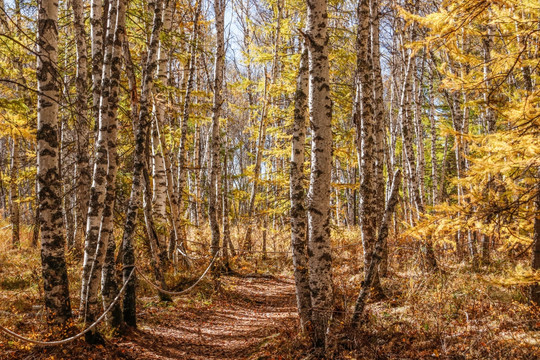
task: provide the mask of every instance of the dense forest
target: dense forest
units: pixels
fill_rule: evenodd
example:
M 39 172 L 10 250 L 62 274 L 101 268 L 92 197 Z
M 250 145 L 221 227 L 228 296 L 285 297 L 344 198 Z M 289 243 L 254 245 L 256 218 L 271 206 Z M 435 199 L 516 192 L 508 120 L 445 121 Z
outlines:
M 139 0 L 0 0 L 0 359 L 540 359 L 540 4 L 535 0 Z

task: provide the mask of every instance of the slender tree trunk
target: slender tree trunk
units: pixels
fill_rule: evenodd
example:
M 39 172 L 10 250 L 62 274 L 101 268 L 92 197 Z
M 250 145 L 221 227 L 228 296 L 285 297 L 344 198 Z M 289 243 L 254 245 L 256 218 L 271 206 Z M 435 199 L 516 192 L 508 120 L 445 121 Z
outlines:
M 109 105 L 111 112 L 110 117 L 111 137 L 108 144 L 109 152 L 109 164 L 107 178 L 107 190 L 100 235 L 103 239 L 103 243 L 107 244 L 102 270 L 101 285 L 103 308 L 107 308 L 113 301 L 118 291 L 117 274 L 115 261 L 116 243 L 114 235 L 114 211 L 116 195 L 116 177 L 118 169 L 117 134 L 118 121 L 117 117 L 121 58 L 125 58 L 126 71 L 133 70 L 125 30 L 125 19 L 127 4 L 126 0 L 119 0 L 118 7 L 118 19 L 115 32 L 111 76 L 111 98 Z M 108 322 L 114 329 L 118 330 L 122 323 L 122 310 L 119 301 L 107 317 Z M 132 110 L 131 117 L 134 122 L 137 114 L 136 98 L 131 97 Z M 130 77 L 130 96 L 136 96 L 136 85 Z
M 108 16 L 103 14 L 107 14 L 109 0 L 91 0 L 91 45 L 92 67 L 92 78 L 93 86 L 92 93 L 93 99 L 92 114 L 95 120 L 99 119 L 102 76 L 102 70 L 104 57 L 103 50 L 103 44 L 104 33 Z
M 393 178 L 391 194 L 388 201 L 380 226 L 377 239 L 372 257 L 365 277 L 362 283 L 362 287 L 356 302 L 354 312 L 351 321 L 352 328 L 357 328 L 360 322 L 360 318 L 363 312 L 367 298 L 372 288 L 378 263 L 379 263 L 382 257 L 382 247 L 384 242 L 384 238 L 388 236 L 388 231 L 390 219 L 394 211 L 395 206 L 398 202 L 399 196 L 398 192 L 401 174 L 399 168 L 394 175 Z
M 309 54 L 309 113 L 312 135 L 311 172 L 308 196 L 308 251 L 310 255 L 308 263 L 312 305 L 312 321 L 314 346 L 317 352 L 324 352 L 327 344 L 327 332 L 332 311 L 332 263 L 330 241 L 330 193 L 332 146 L 332 133 L 331 129 L 332 105 L 330 97 L 328 49 L 327 16 L 327 0 L 307 0 L 308 13 L 307 22 L 307 34 Z
M 114 227 L 114 210 L 116 195 L 116 181 L 118 156 L 117 151 L 117 135 L 118 121 L 117 117 L 119 97 L 119 89 L 123 43 L 125 39 L 125 20 L 127 0 L 117 0 L 117 19 L 114 33 L 111 59 L 109 96 L 107 113 L 108 119 L 108 141 L 107 145 L 108 165 L 106 180 L 107 186 L 98 242 L 98 249 L 96 249 L 96 258 L 91 271 L 89 287 L 89 299 L 90 309 L 98 309 L 97 302 L 97 290 L 100 277 L 103 302 L 104 308 L 108 307 L 116 295 L 117 286 L 115 276 L 114 254 L 116 247 L 113 231 Z M 121 313 L 118 306 L 115 307 L 108 318 L 113 327 L 118 327 L 121 322 Z M 96 313 L 91 317 L 97 317 Z
M 439 203 L 438 192 L 438 179 L 439 173 L 438 173 L 436 144 L 437 140 L 437 131 L 435 115 L 435 106 L 433 98 L 434 93 L 433 84 L 433 78 L 430 85 L 429 102 L 430 113 L 429 114 L 430 124 L 431 146 L 431 169 L 432 191 L 431 190 L 432 198 L 432 205 L 434 206 Z
M 534 221 L 533 240 L 532 249 L 531 264 L 531 268 L 536 271 L 540 270 L 540 170 L 537 170 L 537 175 L 536 194 L 534 204 Z M 540 283 L 538 282 L 530 286 L 530 300 L 540 306 Z
M 146 166 L 143 170 L 143 201 L 144 217 L 151 260 L 151 264 L 153 268 L 155 279 L 160 285 L 161 289 L 167 289 L 167 285 L 165 281 L 166 261 L 167 260 L 165 243 L 160 239 L 153 216 L 154 212 L 152 208 L 152 198 L 150 188 L 151 184 L 149 174 L 149 162 L 146 160 Z M 159 297 L 161 301 L 171 301 L 170 296 L 158 290 Z M 149 150 L 150 146 L 148 139 L 146 149 Z M 149 154 L 146 154 L 145 158 L 149 159 Z
M 77 56 L 76 93 L 76 106 L 77 110 L 76 119 L 76 165 L 75 172 L 76 179 L 75 206 L 75 233 L 73 238 L 74 242 L 73 247 L 80 251 L 83 241 L 89 203 L 91 176 L 88 151 L 89 151 L 89 134 L 90 121 L 88 109 L 88 97 L 87 54 L 86 33 L 84 23 L 84 12 L 82 0 L 73 0 L 72 4 L 74 19 L 75 36 Z
M 374 73 L 370 42 L 365 40 L 370 38 L 370 13 L 369 0 L 361 0 L 358 5 L 358 13 L 359 25 L 357 37 L 357 92 L 360 91 L 359 103 L 356 107 L 355 121 L 357 129 L 357 143 L 360 161 L 359 166 L 362 174 L 360 187 L 361 203 L 360 215 L 361 219 L 363 252 L 364 252 L 364 271 L 366 276 L 376 241 L 376 228 L 378 212 L 376 174 L 376 142 L 374 118 Z M 374 276 L 374 286 L 377 293 L 382 293 L 377 269 Z
M 32 246 L 33 248 L 37 248 L 39 242 L 40 230 L 40 213 L 39 208 L 40 210 L 38 195 L 39 197 L 39 180 L 40 179 L 36 178 L 35 185 L 35 193 L 36 195 L 35 206 L 34 221 L 32 235 Z
M 37 161 L 38 197 L 40 212 L 41 240 L 41 253 L 44 288 L 44 301 L 49 325 L 66 326 L 72 316 L 70 303 L 67 270 L 65 258 L 65 241 L 62 229 L 62 206 L 61 183 L 58 160 L 59 152 L 59 133 L 58 124 L 59 94 L 57 66 L 58 34 L 57 28 L 58 20 L 58 3 L 51 0 L 43 0 L 38 4 L 37 44 L 38 60 L 37 69 L 38 91 Z
M 311 319 L 311 301 L 309 283 L 307 245 L 306 228 L 307 230 L 306 217 L 304 179 L 305 144 L 306 138 L 306 125 L 308 86 L 308 51 L 306 46 L 302 51 L 298 73 L 295 97 L 295 101 L 290 172 L 291 225 L 291 243 L 293 254 L 293 262 L 296 287 L 296 295 L 301 327 L 305 332 Z
M 230 271 L 229 260 L 229 245 L 231 242 L 230 233 L 229 210 L 229 191 L 228 168 L 228 158 L 227 143 L 226 139 L 224 144 L 225 150 L 224 158 L 223 162 L 222 181 L 222 218 L 223 238 L 222 242 L 223 258 L 223 265 L 226 271 Z
M 492 107 L 492 100 L 489 95 L 492 93 L 492 89 L 491 82 L 489 78 L 492 73 L 490 66 L 491 58 L 491 50 L 493 46 L 491 26 L 487 26 L 485 35 L 482 40 L 483 44 L 484 60 L 484 67 L 483 69 L 484 81 L 486 88 L 484 94 L 484 102 L 485 110 L 484 108 L 485 127 L 488 134 L 494 133 L 496 129 L 496 117 L 494 109 Z M 491 236 L 482 233 L 481 245 L 482 249 L 482 263 L 487 264 L 490 260 L 490 248 Z
M 178 243 L 185 251 L 186 245 L 186 238 L 181 238 L 186 233 L 183 229 L 181 215 L 183 212 L 183 195 L 187 174 L 186 164 L 187 162 L 187 138 L 191 100 L 191 94 L 194 86 L 195 78 L 195 71 L 197 56 L 197 43 L 199 27 L 199 18 L 201 10 L 201 1 L 197 1 L 197 7 L 194 16 L 194 25 L 191 39 L 189 67 L 186 88 L 186 93 L 184 99 L 183 112 L 180 125 L 181 131 L 180 143 L 178 157 L 178 195 L 172 193 L 172 187 L 170 188 L 171 204 L 171 209 L 174 211 L 173 216 L 176 226 L 176 236 L 169 244 L 169 257 L 171 257 Z M 172 183 L 172 175 L 170 181 Z
M 262 161 L 262 153 L 264 150 L 264 144 L 266 136 L 266 116 L 268 104 L 268 82 L 265 70 L 264 94 L 263 97 L 263 107 L 261 111 L 261 116 L 259 126 L 254 170 L 253 179 L 250 197 L 247 214 L 247 225 L 246 236 L 245 234 L 243 249 L 247 251 L 252 251 L 252 229 L 254 221 L 253 217 L 255 208 L 255 202 L 258 186 Z
M 154 118 L 151 134 L 152 166 L 153 195 L 152 202 L 152 207 L 153 211 L 152 216 L 159 244 L 165 244 L 168 232 L 166 207 L 168 194 L 166 166 L 165 160 L 166 150 L 166 143 L 161 141 L 160 130 L 165 121 L 166 99 L 161 88 L 167 85 L 167 71 L 169 63 L 168 52 L 164 41 L 159 42 L 157 77 L 161 87 L 155 88 L 155 100 L 153 108 Z M 175 0 L 166 0 L 164 2 L 162 31 L 164 38 L 168 37 L 172 26 L 172 13 Z M 171 210 L 173 210 L 172 202 L 171 204 Z
M 108 157 L 108 145 L 111 137 L 110 128 L 110 121 L 115 121 L 109 117 L 109 105 L 111 90 L 110 86 L 114 39 L 118 10 L 117 3 L 113 0 L 109 7 L 105 48 L 105 57 L 103 62 L 101 92 L 99 112 L 99 130 L 95 153 L 95 159 L 86 230 L 81 288 L 81 295 L 80 312 L 85 322 L 93 322 L 93 317 L 97 312 L 97 292 L 102 263 L 107 245 L 103 243 L 104 238 L 100 237 L 100 231 L 107 187 Z M 88 342 L 103 341 L 98 336 L 93 340 L 93 336 L 97 332 L 89 332 L 87 338 Z
M 412 81 L 413 73 L 415 68 L 414 64 L 415 60 L 414 56 L 411 54 L 408 61 L 407 68 L 405 72 L 403 89 L 400 110 L 400 117 L 402 130 L 403 144 L 403 154 L 406 166 L 406 171 L 407 177 L 403 176 L 407 180 L 409 191 L 415 212 L 415 218 L 418 218 L 419 214 L 423 212 L 421 196 L 420 193 L 416 173 L 417 173 L 415 155 L 413 145 L 413 126 L 411 106 L 411 102 L 413 99 L 413 90 Z
M 374 100 L 373 104 L 374 108 L 374 128 L 375 144 L 376 148 L 374 156 L 375 164 L 375 199 L 376 209 L 375 228 L 379 228 L 385 209 L 385 186 L 384 171 L 386 124 L 384 107 L 383 88 L 383 83 L 380 60 L 381 62 L 379 30 L 380 22 L 379 0 L 371 0 L 371 27 L 373 72 L 374 84 Z M 385 238 L 383 245 L 382 259 L 378 271 L 378 276 L 386 276 L 388 267 L 388 246 Z
M 20 214 L 19 195 L 18 176 L 20 164 L 19 147 L 19 140 L 18 136 L 14 135 L 13 140 L 10 175 L 10 213 L 12 229 L 12 246 L 16 248 L 20 246 Z
M 374 131 L 376 148 L 375 153 L 375 177 L 376 195 L 377 213 L 376 224 L 379 225 L 385 210 L 385 197 L 381 195 L 385 193 L 384 166 L 384 159 L 386 128 L 385 114 L 384 110 L 383 83 L 381 69 L 379 27 L 380 23 L 379 0 L 371 0 L 371 35 L 373 44 L 372 49 L 373 74 L 374 82 L 374 100 L 373 104 L 374 110 Z M 385 243 L 382 248 L 387 248 Z
M 210 225 L 212 236 L 211 247 L 213 257 L 219 252 L 220 236 L 219 225 L 217 217 L 217 208 L 216 210 L 218 196 L 217 191 L 217 181 L 220 165 L 220 158 L 219 153 L 220 149 L 219 118 L 223 101 L 222 96 L 223 79 L 225 63 L 224 30 L 224 14 L 226 4 L 224 0 L 214 0 L 214 11 L 216 18 L 215 23 L 217 35 L 217 45 L 214 72 L 214 82 L 213 86 L 214 94 L 212 113 L 211 148 L 211 168 L 209 190 L 209 202 L 208 209 Z
M 138 209 L 140 208 L 141 183 L 141 177 L 145 166 L 144 159 L 146 140 L 146 133 L 151 120 L 150 117 L 150 97 L 153 85 L 153 79 L 157 66 L 157 52 L 162 24 L 162 16 L 163 0 L 157 0 L 154 8 L 153 25 L 151 37 L 148 49 L 147 58 L 143 69 L 141 89 L 140 108 L 138 123 L 136 129 L 133 172 L 133 178 L 130 197 L 127 211 L 122 244 L 123 280 L 124 284 L 128 279 L 135 264 L 135 257 L 133 243 Z M 125 324 L 131 327 L 136 327 L 136 309 L 135 278 L 133 275 L 126 287 L 123 303 L 123 313 Z

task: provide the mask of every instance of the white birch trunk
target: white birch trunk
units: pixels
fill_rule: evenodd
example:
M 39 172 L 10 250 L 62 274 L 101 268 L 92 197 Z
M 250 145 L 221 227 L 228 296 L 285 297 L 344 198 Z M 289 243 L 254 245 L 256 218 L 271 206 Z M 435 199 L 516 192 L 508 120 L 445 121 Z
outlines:
M 105 248 L 101 242 L 104 239 L 99 237 L 107 187 L 108 157 L 108 145 L 110 138 L 109 128 L 111 119 L 109 118 L 110 72 L 112 63 L 114 35 L 117 18 L 117 4 L 114 0 L 108 12 L 107 33 L 105 47 L 105 56 L 102 69 L 99 114 L 98 120 L 99 128 L 98 138 L 95 147 L 95 158 L 86 228 L 86 236 L 84 250 L 83 267 L 81 285 L 81 294 L 80 313 L 86 322 L 92 322 L 96 310 L 88 307 L 98 304 L 94 297 L 97 296 L 97 285 L 96 280 L 92 280 L 92 268 L 95 268 L 94 277 L 100 275 Z M 92 289 L 89 288 L 92 282 Z
M 330 199 L 332 144 L 331 120 L 332 116 L 332 105 L 330 97 L 327 22 L 327 0 L 307 0 L 308 15 L 307 20 L 307 38 L 309 53 L 309 115 L 312 133 L 311 174 L 308 195 L 308 251 L 309 283 L 311 291 L 312 309 L 312 322 L 314 346 L 318 352 L 324 352 L 327 344 L 326 337 L 332 310 L 332 261 L 330 241 Z
M 208 208 L 210 225 L 212 234 L 212 239 L 211 243 L 212 255 L 215 256 L 219 250 L 220 238 L 219 226 L 217 216 L 217 201 L 218 197 L 217 190 L 217 182 L 220 165 L 219 155 L 220 147 L 219 120 L 222 104 L 222 92 L 225 61 L 224 30 L 224 16 L 226 4 L 224 0 L 214 0 L 215 23 L 217 36 L 217 45 L 214 69 L 214 82 L 213 86 L 214 94 L 212 113 L 211 148 L 211 157 L 210 166 L 211 168 L 209 190 L 209 204 Z
M 58 125 L 59 93 L 57 68 L 58 54 L 58 3 L 53 0 L 43 0 L 39 2 L 37 31 L 37 60 L 38 99 L 37 128 L 37 163 L 38 197 L 40 217 L 41 237 L 41 253 L 44 290 L 44 302 L 49 324 L 61 326 L 66 326 L 72 315 L 70 304 L 67 269 L 65 259 L 65 240 L 63 235 L 62 216 L 62 201 L 60 171 L 58 159 L 59 155 L 59 130 Z
M 81 248 L 85 230 L 90 192 L 91 174 L 89 161 L 89 135 L 90 122 L 88 107 L 88 99 L 87 52 L 86 33 L 84 23 L 84 12 L 82 0 L 72 0 L 72 6 L 73 10 L 77 59 L 76 90 L 77 95 L 76 104 L 77 109 L 76 122 L 77 146 L 75 175 L 77 180 L 77 189 L 75 195 L 75 222 L 74 247 L 79 250 Z
M 293 254 L 293 262 L 296 287 L 296 295 L 301 327 L 305 332 L 311 319 L 311 303 L 309 283 L 307 248 L 306 225 L 306 211 L 304 181 L 305 177 L 304 172 L 306 129 L 306 124 L 308 88 L 308 59 L 307 46 L 302 51 L 297 80 L 295 99 L 294 118 L 290 172 L 291 225 L 291 243 Z

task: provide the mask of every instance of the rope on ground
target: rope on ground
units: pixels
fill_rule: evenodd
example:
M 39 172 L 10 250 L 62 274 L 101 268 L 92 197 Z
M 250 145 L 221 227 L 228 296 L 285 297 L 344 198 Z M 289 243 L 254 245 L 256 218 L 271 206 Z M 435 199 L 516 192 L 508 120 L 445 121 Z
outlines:
M 142 271 L 137 268 L 137 271 L 141 277 L 141 279 L 145 281 L 150 285 L 160 292 L 168 295 L 175 296 L 182 295 L 188 292 L 194 288 L 205 276 L 211 268 L 216 259 L 218 254 L 219 254 L 219 250 L 214 256 L 212 260 L 206 269 L 200 277 L 189 287 L 181 291 L 174 292 L 163 289 L 159 286 L 154 283 L 143 274 Z
M 212 256 L 202 256 L 194 257 L 190 255 L 188 255 L 183 252 L 179 249 L 177 248 L 176 250 L 183 256 L 184 256 L 191 260 L 196 260 L 205 259 L 210 257 Z
M 117 295 L 108 307 L 98 319 L 92 324 L 84 330 L 76 335 L 62 340 L 45 342 L 31 339 L 27 338 L 8 329 L 0 325 L 0 331 L 13 337 L 21 341 L 37 345 L 46 346 L 55 346 L 65 344 L 73 341 L 81 337 L 98 325 L 105 317 L 108 312 L 113 308 L 116 303 L 120 298 L 132 276 L 134 273 L 136 268 L 134 267 Z

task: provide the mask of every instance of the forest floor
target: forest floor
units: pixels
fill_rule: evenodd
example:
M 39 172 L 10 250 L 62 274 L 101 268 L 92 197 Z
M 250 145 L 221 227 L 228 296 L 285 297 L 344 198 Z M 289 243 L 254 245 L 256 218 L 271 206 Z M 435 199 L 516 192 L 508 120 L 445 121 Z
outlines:
M 353 333 L 347 327 L 362 278 L 361 248 L 357 246 L 358 232 L 334 233 L 335 254 L 334 259 L 334 309 L 329 348 L 330 359 L 505 359 L 540 360 L 540 308 L 527 304 L 527 286 L 500 283 L 511 279 L 526 261 L 500 255 L 494 256 L 491 262 L 479 269 L 472 269 L 466 260 L 459 261 L 439 250 L 439 269 L 433 272 L 423 269 L 419 250 L 406 239 L 393 239 L 389 274 L 382 280 L 386 297 L 380 301 L 369 303 L 366 309 L 366 320 L 360 331 Z M 138 281 L 138 329 L 115 338 L 102 327 L 106 341 L 105 345 L 88 345 L 82 338 L 63 347 L 43 348 L 15 341 L 0 334 L 0 359 L 85 359 L 246 359 L 250 360 L 277 359 L 309 360 L 309 341 L 298 332 L 291 258 L 285 255 L 264 259 L 259 256 L 233 259 L 231 265 L 238 274 L 234 276 L 206 277 L 188 294 L 173 298 L 173 302 L 160 302 L 154 289 L 145 282 Z M 0 324 L 33 339 L 46 340 L 39 252 L 25 241 L 21 249 L 12 249 L 0 234 Z M 190 269 L 178 269 L 167 274 L 167 282 L 174 292 L 189 287 L 208 265 L 208 259 L 203 258 Z M 76 318 L 80 285 L 80 256 L 70 253 L 67 258 L 72 306 Z M 285 233 L 280 246 L 274 246 L 274 251 L 283 251 L 287 245 Z M 140 260 L 140 267 L 146 274 L 151 273 L 149 265 Z
M 272 356 L 277 338 L 290 339 L 289 335 L 297 328 L 297 318 L 293 280 L 289 278 L 255 274 L 243 276 L 222 276 L 211 285 L 207 283 L 207 288 L 219 286 L 219 295 L 205 298 L 204 291 L 198 293 L 198 299 L 192 300 L 187 297 L 179 298 L 170 303 L 154 302 L 152 298 L 141 298 L 144 305 L 138 315 L 139 326 L 137 330 L 132 330 L 120 338 L 109 339 L 105 345 L 91 346 L 80 340 L 60 348 L 21 348 L 9 351 L 0 349 L 0 359 L 162 359 L 267 359 L 284 358 Z
M 186 303 L 172 305 L 174 309 L 152 307 L 141 313 L 142 324 L 139 329 L 117 343 L 118 348 L 126 351 L 138 359 L 232 359 L 261 358 L 272 355 L 269 348 L 276 337 L 296 327 L 297 318 L 293 283 L 291 279 L 275 277 L 248 277 L 224 277 L 220 279 L 221 292 L 220 297 L 202 305 L 192 306 Z

